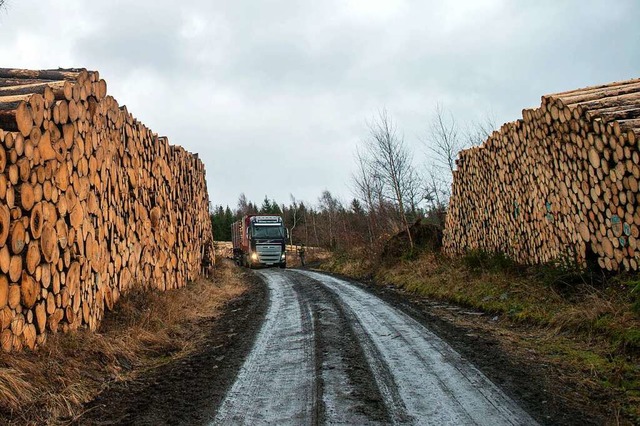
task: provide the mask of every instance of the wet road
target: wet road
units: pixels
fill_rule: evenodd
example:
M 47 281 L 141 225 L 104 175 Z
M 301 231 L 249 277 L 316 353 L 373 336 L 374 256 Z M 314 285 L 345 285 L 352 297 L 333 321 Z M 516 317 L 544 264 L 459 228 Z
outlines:
M 447 344 L 411 317 L 351 283 L 315 272 L 271 269 L 257 272 L 268 285 L 270 302 L 266 317 L 253 348 L 218 410 L 214 424 L 371 424 L 532 425 L 537 423 L 513 401 Z

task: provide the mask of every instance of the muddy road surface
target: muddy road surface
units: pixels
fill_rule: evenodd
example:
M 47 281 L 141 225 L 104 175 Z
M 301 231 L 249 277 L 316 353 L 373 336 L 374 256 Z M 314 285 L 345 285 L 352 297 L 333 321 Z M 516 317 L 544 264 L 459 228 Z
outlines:
M 316 272 L 271 269 L 256 272 L 268 285 L 269 301 L 264 321 L 255 339 L 253 346 L 216 410 L 213 424 L 380 424 L 535 425 L 536 421 L 480 372 L 442 340 L 410 316 L 363 289 L 346 281 Z

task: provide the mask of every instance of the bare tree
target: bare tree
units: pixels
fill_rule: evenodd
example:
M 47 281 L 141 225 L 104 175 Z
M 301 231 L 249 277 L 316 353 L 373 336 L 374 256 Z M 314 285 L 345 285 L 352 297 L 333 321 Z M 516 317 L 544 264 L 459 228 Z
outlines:
M 414 221 L 421 215 L 419 205 L 426 196 L 425 188 L 423 182 L 423 178 L 414 167 L 412 170 L 407 179 L 406 199 L 412 216 L 411 220 Z
M 329 246 L 334 247 L 336 241 L 335 236 L 335 227 L 336 217 L 340 203 L 328 190 L 324 190 L 319 198 L 319 202 L 321 211 L 325 213 L 327 217 L 328 222 L 329 240 Z
M 240 217 L 250 213 L 249 203 L 245 194 L 241 193 L 239 196 L 237 204 L 237 215 Z
M 299 208 L 298 209 L 301 213 L 302 224 L 304 225 L 304 241 L 306 246 L 309 246 L 309 225 L 308 216 L 309 212 L 308 209 L 302 200 L 299 204 Z
M 368 238 L 371 245 L 374 240 L 374 235 L 376 232 L 376 210 L 377 190 L 380 181 L 371 166 L 371 162 L 358 149 L 355 154 L 357 165 L 357 171 L 351 176 L 354 183 L 354 194 L 358 199 L 364 203 L 367 211 L 367 222 Z
M 425 142 L 437 165 L 447 169 L 452 173 L 455 169 L 455 162 L 459 152 L 468 147 L 480 145 L 489 138 L 489 137 L 496 128 L 496 120 L 493 113 L 488 113 L 481 119 L 472 123 L 464 132 L 460 130 L 459 126 L 452 114 L 444 109 L 439 103 L 435 109 L 426 140 Z
M 315 246 L 319 248 L 320 244 L 317 227 L 316 219 L 317 213 L 317 212 L 311 208 L 310 213 L 312 217 L 312 222 L 315 240 L 316 242 Z
M 466 131 L 467 146 L 478 146 L 485 142 L 497 128 L 496 119 L 494 113 L 489 111 L 483 118 L 478 121 L 475 121 Z
M 452 173 L 455 168 L 455 161 L 459 152 L 465 147 L 465 142 L 461 135 L 455 119 L 451 113 L 446 113 L 439 103 L 436 107 L 427 138 L 427 148 L 433 155 L 438 166 L 445 168 Z
M 453 173 L 456 167 L 456 160 L 460 151 L 471 146 L 481 145 L 489 137 L 496 127 L 494 115 L 490 113 L 478 121 L 467 127 L 466 131 L 461 130 L 453 115 L 438 104 L 435 109 L 428 131 L 427 136 L 424 141 L 428 152 L 426 156 L 430 157 L 431 168 L 428 172 L 429 178 L 426 182 L 426 188 L 427 200 L 433 208 L 443 209 L 448 201 Z
M 449 182 L 442 179 L 434 169 L 429 170 L 424 189 L 425 193 L 425 199 L 427 202 L 429 207 L 433 209 L 443 208 L 448 200 L 449 192 L 448 186 Z
M 253 214 L 257 214 L 259 211 L 259 207 L 251 201 L 249 201 L 244 193 L 241 193 L 238 199 L 236 210 L 236 215 L 240 217 L 247 215 Z M 274 200 L 274 206 L 278 207 Z M 269 202 L 269 208 L 271 208 L 271 202 Z
M 367 152 L 373 168 L 379 175 L 384 185 L 387 197 L 396 205 L 399 217 L 407 233 L 410 246 L 412 250 L 414 246 L 413 238 L 411 234 L 406 212 L 406 198 L 415 172 L 412 162 L 412 156 L 405 143 L 403 137 L 398 134 L 395 124 L 387 111 L 383 109 L 379 113 L 375 120 L 369 124 L 369 138 L 367 142 Z
M 298 223 L 299 219 L 299 205 L 295 197 L 290 193 L 291 205 L 289 210 L 291 214 L 292 226 L 289 233 L 290 245 L 293 245 L 293 233 Z M 284 212 L 284 206 L 283 209 Z

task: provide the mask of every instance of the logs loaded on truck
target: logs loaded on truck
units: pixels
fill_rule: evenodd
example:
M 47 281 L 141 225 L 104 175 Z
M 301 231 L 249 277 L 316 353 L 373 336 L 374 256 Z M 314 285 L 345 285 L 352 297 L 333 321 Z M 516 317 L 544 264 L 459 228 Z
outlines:
M 107 94 L 107 85 L 97 72 L 82 69 L 37 71 L 0 68 L 0 345 L 5 352 L 43 345 L 49 334 L 84 327 L 96 330 L 106 310 L 111 310 L 121 295 L 136 287 L 165 290 L 181 287 L 201 274 L 203 267 L 212 263 L 212 235 L 204 166 L 198 157 L 152 132 Z
M 286 268 L 286 251 L 287 231 L 280 216 L 270 215 L 248 215 L 231 225 L 232 234 L 233 254 L 236 264 L 252 268 L 260 266 L 278 266 L 282 268 Z

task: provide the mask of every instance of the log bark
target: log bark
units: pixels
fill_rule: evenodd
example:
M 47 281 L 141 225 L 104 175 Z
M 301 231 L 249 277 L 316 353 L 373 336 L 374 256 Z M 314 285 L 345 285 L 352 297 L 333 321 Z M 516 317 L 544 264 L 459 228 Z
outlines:
M 0 280 L 0 326 L 7 322 L 5 343 L 8 350 L 19 350 L 23 347 L 34 348 L 46 342 L 47 333 L 73 330 L 83 326 L 95 331 L 103 317 L 105 309 L 112 309 L 122 294 L 137 286 L 167 290 L 182 286 L 199 275 L 206 251 L 201 247 L 212 243 L 204 169 L 201 160 L 179 147 L 170 146 L 167 139 L 151 132 L 107 94 L 107 85 L 98 73 L 79 69 L 33 71 L 0 69 L 0 221 L 0 277 L 5 277 L 6 285 Z
M 29 135 L 33 127 L 33 117 L 29 105 L 23 100 L 20 101 L 0 102 L 0 127 L 7 131 L 18 131 L 25 137 Z
M 85 69 L 70 69 L 48 70 L 26 70 L 22 69 L 0 68 L 0 78 L 13 79 L 62 80 L 77 80 L 82 74 L 87 72 Z

